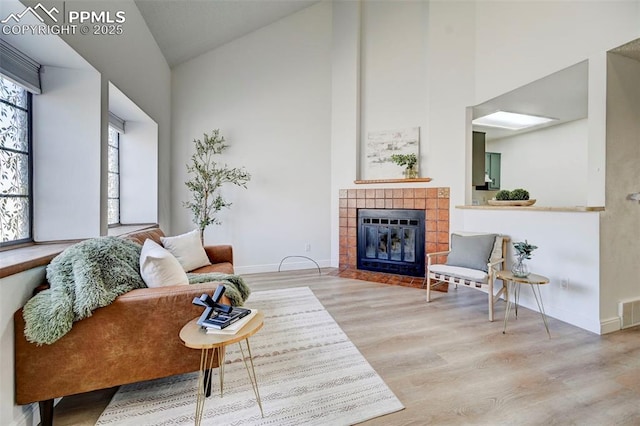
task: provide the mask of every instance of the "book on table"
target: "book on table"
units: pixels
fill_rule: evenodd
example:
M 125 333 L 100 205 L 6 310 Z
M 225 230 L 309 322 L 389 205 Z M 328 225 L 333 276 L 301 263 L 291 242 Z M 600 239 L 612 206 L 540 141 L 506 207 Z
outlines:
M 225 292 L 226 286 L 218 286 L 212 297 L 205 293 L 198 297 L 194 298 L 192 303 L 196 305 L 205 307 L 204 311 L 197 321 L 197 324 L 204 328 L 223 329 L 251 313 L 251 309 L 242 308 L 220 303 L 221 298 Z
M 219 334 L 232 335 L 237 333 L 241 329 L 257 314 L 258 310 L 253 308 L 247 310 L 251 311 L 246 315 L 227 326 L 223 328 L 206 327 L 207 334 Z
M 197 322 L 200 326 L 208 328 L 224 329 L 225 328 L 251 313 L 250 309 L 235 307 L 226 312 L 221 311 L 212 307 L 207 307 L 202 314 Z

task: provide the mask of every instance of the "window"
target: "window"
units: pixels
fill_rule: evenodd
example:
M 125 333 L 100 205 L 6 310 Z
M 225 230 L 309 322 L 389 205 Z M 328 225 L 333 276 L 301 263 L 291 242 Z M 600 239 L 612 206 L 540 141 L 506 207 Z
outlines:
M 31 146 L 31 94 L 25 89 L 0 75 L 0 246 L 32 241 L 32 188 L 31 181 L 32 169 Z
M 119 145 L 120 133 L 113 127 L 109 125 L 108 156 L 108 225 L 111 226 L 120 224 L 120 178 L 119 155 Z

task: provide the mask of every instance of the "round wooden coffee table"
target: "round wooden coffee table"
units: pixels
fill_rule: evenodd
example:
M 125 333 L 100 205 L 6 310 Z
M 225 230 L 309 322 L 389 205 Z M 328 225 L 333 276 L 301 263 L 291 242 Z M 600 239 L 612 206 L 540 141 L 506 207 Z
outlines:
M 264 325 L 264 314 L 259 310 L 236 334 L 210 334 L 197 323 L 198 318 L 193 319 L 182 328 L 179 334 L 181 340 L 186 347 L 201 350 L 201 359 L 198 379 L 195 424 L 200 426 L 203 410 L 207 383 L 210 378 L 206 377 L 213 367 L 214 354 L 217 354 L 219 367 L 220 389 L 221 397 L 223 392 L 224 376 L 224 365 L 225 347 L 234 343 L 238 343 L 244 364 L 256 397 L 261 414 L 264 417 L 249 341 L 249 338 L 259 331 Z M 242 343 L 245 342 L 248 354 L 249 364 L 247 363 Z
M 512 304 L 515 303 L 515 314 L 517 319 L 517 312 L 520 289 L 520 284 L 525 284 L 530 285 L 544 323 L 549 338 L 551 338 L 540 290 L 539 285 L 547 284 L 550 280 L 547 277 L 532 273 L 525 277 L 515 277 L 512 272 L 507 270 L 501 270 L 496 272 L 496 278 L 503 280 L 503 281 L 507 287 L 507 292 L 508 303 L 505 313 L 503 334 L 506 333 L 507 321 Z M 514 303 L 508 295 L 513 291 L 514 297 Z

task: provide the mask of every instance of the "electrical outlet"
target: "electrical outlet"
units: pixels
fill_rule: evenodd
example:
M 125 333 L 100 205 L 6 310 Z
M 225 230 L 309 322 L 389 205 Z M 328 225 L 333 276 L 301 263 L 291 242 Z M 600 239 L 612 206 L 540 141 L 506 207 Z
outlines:
M 311 250 L 311 245 L 310 243 L 306 243 L 305 246 L 305 252 L 310 252 Z
M 561 288 L 565 290 L 568 290 L 569 288 L 569 279 L 567 278 L 563 278 L 561 281 Z

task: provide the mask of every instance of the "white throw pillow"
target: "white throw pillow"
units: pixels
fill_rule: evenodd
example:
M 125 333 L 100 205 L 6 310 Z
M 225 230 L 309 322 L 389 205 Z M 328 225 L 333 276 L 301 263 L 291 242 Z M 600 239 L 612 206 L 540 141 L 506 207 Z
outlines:
M 140 260 L 140 270 L 142 278 L 148 287 L 158 287 L 176 285 L 188 285 L 188 277 L 177 259 L 168 251 L 152 240 L 147 239 L 144 243 L 141 253 Z
M 164 247 L 179 261 L 182 266 L 184 271 L 187 272 L 211 264 L 200 239 L 199 230 L 195 230 L 181 235 L 170 237 L 161 237 L 161 241 Z

